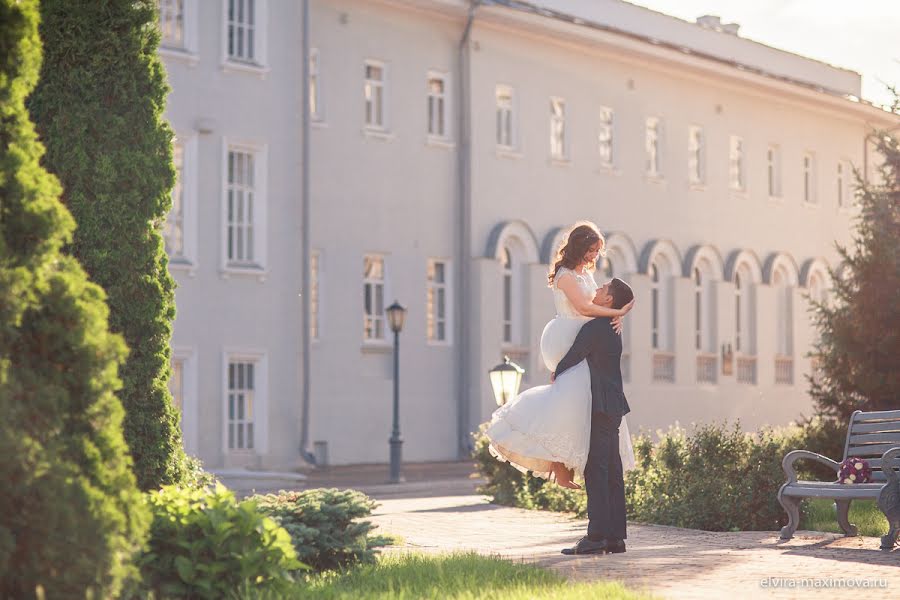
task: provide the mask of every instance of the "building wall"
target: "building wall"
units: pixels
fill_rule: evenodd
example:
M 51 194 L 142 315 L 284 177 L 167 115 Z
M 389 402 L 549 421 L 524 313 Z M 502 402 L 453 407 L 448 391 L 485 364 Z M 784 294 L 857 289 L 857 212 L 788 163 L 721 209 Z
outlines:
M 785 422 L 811 410 L 803 376 L 810 337 L 799 284 L 794 290 L 794 385 L 774 385 L 775 295 L 763 270 L 769 258 L 784 252 L 800 267 L 815 257 L 834 265 L 833 241 L 848 239 L 850 214 L 836 209 L 834 172 L 838 159 L 861 162 L 865 123 L 851 111 L 827 111 L 759 81 L 748 84 L 659 61 L 586 40 L 537 29 L 517 25 L 514 12 L 492 7 L 476 18 L 468 51 L 471 66 L 472 202 L 469 294 L 460 310 L 472 344 L 428 344 L 425 332 L 425 269 L 429 257 L 457 261 L 459 120 L 457 47 L 465 25 L 464 3 L 447 0 L 400 1 L 313 0 L 310 45 L 318 51 L 321 119 L 311 125 L 311 245 L 319 257 L 319 338 L 313 342 L 311 361 L 311 442 L 326 442 L 331 463 L 387 462 L 391 423 L 392 361 L 390 332 L 384 343 L 364 343 L 362 318 L 363 256 L 369 252 L 383 255 L 386 266 L 385 305 L 396 299 L 409 308 L 401 340 L 401 423 L 405 460 L 427 461 L 457 458 L 460 388 L 468 400 L 472 430 L 495 408 L 486 373 L 507 351 L 527 366 L 526 385 L 542 384 L 548 375 L 538 356 L 540 333 L 554 312 L 541 248 L 565 226 L 587 217 L 613 236 L 630 265 L 615 270 L 634 287 L 638 301 L 625 322 L 632 432 L 698 421 L 739 418 L 746 427 Z M 184 418 L 186 445 L 212 468 L 237 465 L 270 468 L 298 467 L 301 399 L 300 228 L 300 3 L 264 2 L 266 73 L 222 70 L 223 3 L 194 1 L 197 52 L 188 57 L 164 51 L 172 89 L 166 114 L 180 136 L 189 140 L 197 159 L 188 171 L 196 250 L 192 265 L 171 265 L 179 286 L 173 347 L 188 360 Z M 694 246 L 707 246 L 723 266 L 735 251 L 746 250 L 758 257 L 756 293 L 758 384 L 746 385 L 720 374 L 716 384 L 697 384 L 693 340 L 693 286 L 681 273 Z M 266 264 L 263 272 L 223 273 L 223 139 L 249 141 L 266 148 Z M 248 456 L 225 452 L 225 351 L 254 351 L 265 357 L 266 377 L 257 419 L 261 445 Z M 640 257 L 657 240 L 672 240 L 667 251 L 678 254 L 670 286 L 676 375 L 674 383 L 653 383 L 650 341 L 650 282 Z M 516 248 L 520 337 L 513 346 L 502 343 L 502 274 L 496 236 Z M 364 61 L 381 60 L 387 69 L 387 131 L 375 134 L 364 129 Z M 448 73 L 449 140 L 437 144 L 427 136 L 426 83 L 431 70 Z M 495 85 L 515 87 L 520 145 L 514 152 L 497 152 L 495 140 Z M 566 98 L 570 160 L 560 164 L 549 159 L 549 96 Z M 733 340 L 733 283 L 710 283 L 715 303 L 713 348 Z M 687 184 L 687 126 L 705 128 L 707 181 L 700 188 Z M 663 118 L 661 180 L 644 176 L 644 118 Z M 599 106 L 615 110 L 615 167 L 600 168 L 596 146 Z M 728 136 L 744 137 L 748 180 L 746 194 L 728 190 Z M 766 191 L 765 151 L 769 142 L 781 145 L 783 199 L 770 200 Z M 802 203 L 800 169 L 803 151 L 817 153 L 817 206 Z M 451 280 L 451 301 L 459 282 Z M 464 364 L 471 376 L 460 380 Z

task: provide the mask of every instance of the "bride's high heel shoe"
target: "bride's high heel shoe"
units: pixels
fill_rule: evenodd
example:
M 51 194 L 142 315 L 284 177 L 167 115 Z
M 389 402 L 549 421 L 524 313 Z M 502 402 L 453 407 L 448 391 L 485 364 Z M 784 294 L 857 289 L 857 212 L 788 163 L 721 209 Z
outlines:
M 583 487 L 573 482 L 570 471 L 563 465 L 558 463 L 553 466 L 550 477 L 550 481 L 552 481 L 564 488 L 580 490 Z M 559 474 L 563 474 L 562 478 Z

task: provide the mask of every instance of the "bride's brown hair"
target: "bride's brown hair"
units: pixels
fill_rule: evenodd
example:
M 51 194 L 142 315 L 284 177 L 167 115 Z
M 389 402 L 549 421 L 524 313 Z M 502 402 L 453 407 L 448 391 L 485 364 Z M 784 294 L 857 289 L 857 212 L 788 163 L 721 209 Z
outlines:
M 557 252 L 555 263 L 548 274 L 548 286 L 552 287 L 558 270 L 562 267 L 573 269 L 580 264 L 592 246 L 599 241 L 601 242 L 601 256 L 604 252 L 605 246 L 605 240 L 594 223 L 584 221 L 575 224 L 568 234 L 566 241 Z M 593 270 L 596 265 L 589 265 L 588 269 Z

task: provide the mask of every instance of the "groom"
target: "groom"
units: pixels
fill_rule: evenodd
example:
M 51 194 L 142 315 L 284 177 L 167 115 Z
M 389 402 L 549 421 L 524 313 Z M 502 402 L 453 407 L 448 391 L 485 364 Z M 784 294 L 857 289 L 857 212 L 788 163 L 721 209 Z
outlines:
M 593 318 L 583 326 L 566 356 L 560 361 L 555 372 L 551 376 L 551 381 L 568 369 L 587 359 L 591 376 L 592 408 L 590 447 L 584 474 L 588 501 L 587 506 L 589 521 L 587 534 L 573 547 L 562 550 L 563 554 L 571 555 L 625 552 L 626 523 L 623 469 L 619 449 L 619 428 L 622 418 L 630 409 L 624 394 L 620 366 L 622 344 L 620 336 L 614 331 L 609 318 Z M 622 280 L 615 278 L 598 289 L 593 300 L 594 304 L 620 309 L 635 298 L 632 289 Z

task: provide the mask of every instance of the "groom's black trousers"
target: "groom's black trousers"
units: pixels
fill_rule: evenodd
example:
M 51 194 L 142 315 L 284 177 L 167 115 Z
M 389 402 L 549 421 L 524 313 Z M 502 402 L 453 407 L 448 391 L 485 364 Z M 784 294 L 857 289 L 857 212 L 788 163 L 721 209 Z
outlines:
M 626 518 L 623 470 L 619 447 L 619 427 L 623 416 L 613 416 L 597 411 L 592 414 L 590 447 L 584 475 L 588 500 L 587 507 L 589 520 L 588 535 L 593 538 L 600 537 L 622 539 L 626 539 Z

